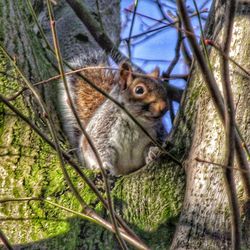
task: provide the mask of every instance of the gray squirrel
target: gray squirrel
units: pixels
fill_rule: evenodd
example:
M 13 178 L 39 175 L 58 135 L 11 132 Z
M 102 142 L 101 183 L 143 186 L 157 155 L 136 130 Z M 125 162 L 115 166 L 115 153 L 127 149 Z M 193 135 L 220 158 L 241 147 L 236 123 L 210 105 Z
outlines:
M 70 94 L 79 117 L 88 134 L 92 140 L 97 150 L 102 162 L 104 169 L 109 173 L 116 176 L 129 174 L 144 166 L 150 159 L 148 154 L 150 149 L 153 145 L 151 140 L 127 114 L 114 103 L 92 88 L 86 82 L 75 75 L 71 75 L 67 79 L 70 89 Z M 166 133 L 161 120 L 163 116 L 168 109 L 167 94 L 162 82 L 158 81 L 159 73 L 159 68 L 156 67 L 154 71 L 148 75 L 136 74 L 128 62 L 121 63 L 117 74 L 101 67 L 87 68 L 81 72 L 85 75 L 84 76 L 107 92 L 121 104 L 147 131 L 153 138 L 159 142 L 163 142 L 166 136 Z M 63 126 L 71 144 L 78 148 L 78 156 L 84 161 L 86 166 L 91 169 L 100 169 L 96 157 L 86 139 L 80 132 L 73 114 L 68 104 L 68 98 L 62 87 L 63 92 L 60 92 L 60 101 L 63 114 Z

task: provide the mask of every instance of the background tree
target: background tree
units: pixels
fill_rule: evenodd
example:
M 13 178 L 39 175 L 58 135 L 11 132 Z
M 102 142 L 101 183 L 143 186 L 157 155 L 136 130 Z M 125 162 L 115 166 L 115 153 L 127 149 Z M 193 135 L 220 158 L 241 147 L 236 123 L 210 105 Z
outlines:
M 172 249 L 228 249 L 231 244 L 230 210 L 223 177 L 225 144 L 223 127 L 203 79 L 204 74 L 196 67 L 183 98 L 181 108 L 175 121 L 175 125 L 170 137 L 171 141 L 171 153 L 184 162 L 185 174 L 187 182 L 184 201 L 180 218 L 172 245 Z M 177 220 L 183 200 L 185 178 L 183 169 L 163 155 L 157 162 L 133 174 L 118 179 L 112 192 L 116 210 L 143 240 L 153 249 L 164 249 L 170 245 Z M 17 116 L 10 112 L 6 106 L 1 104 L 0 136 L 1 140 L 1 197 L 41 197 L 50 200 L 80 212 L 81 207 L 63 179 L 55 151 L 34 132 Z M 49 204 L 37 201 L 23 202 L 2 203 L 2 212 L 1 229 L 14 245 L 22 248 L 69 249 L 112 249 L 119 247 L 113 240 L 113 235 L 101 227 L 81 219 Z M 56 74 L 57 70 L 52 65 L 57 63 L 52 54 L 48 51 L 29 9 L 28 1 L 15 1 L 7 0 L 2 2 L 1 15 L 2 31 L 0 35 L 2 43 L 29 80 L 34 83 Z M 54 7 L 61 50 L 65 59 L 69 60 L 77 54 L 86 54 L 86 64 L 97 62 L 103 57 L 102 50 L 94 38 L 90 35 L 64 1 Z M 234 95 L 237 124 L 246 144 L 249 145 L 249 91 L 248 76 L 231 62 L 231 81 Z M 248 4 L 239 2 L 234 23 L 234 30 L 230 56 L 241 65 L 248 69 L 248 25 Z M 117 43 L 119 36 L 119 4 L 115 1 L 106 5 L 104 1 L 97 4 L 90 1 L 85 2 L 95 19 L 101 23 L 112 40 Z M 30 92 L 26 91 L 14 100 L 14 105 L 39 126 L 40 131 L 48 133 L 46 114 L 39 109 Z M 227 3 L 215 0 L 207 28 L 207 36 L 218 45 L 223 42 L 224 15 L 230 11 Z M 0 93 L 9 97 L 21 89 L 20 76 L 1 50 L 1 62 L 0 66 L 1 78 Z M 248 208 L 249 198 L 246 187 L 241 184 L 242 178 L 237 174 L 237 188 L 242 214 L 242 249 L 250 248 Z M 94 194 L 74 171 L 68 167 L 69 174 L 87 204 L 108 219 L 105 210 Z M 55 84 L 40 85 L 40 91 L 51 113 L 57 129 L 60 130 L 55 103 L 56 88 Z M 50 31 L 46 7 L 42 1 L 33 1 L 32 4 L 48 38 Z M 220 84 L 220 69 L 221 51 L 211 49 L 210 61 L 218 84 Z M 98 180 L 93 173 L 86 171 L 87 175 L 94 181 Z M 220 165 L 206 163 L 206 160 Z

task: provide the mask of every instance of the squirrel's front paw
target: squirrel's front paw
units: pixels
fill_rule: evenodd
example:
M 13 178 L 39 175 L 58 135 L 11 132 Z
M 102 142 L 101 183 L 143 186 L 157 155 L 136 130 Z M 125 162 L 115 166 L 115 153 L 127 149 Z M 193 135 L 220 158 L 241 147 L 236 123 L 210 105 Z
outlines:
M 145 160 L 146 162 L 146 164 L 148 164 L 157 159 L 159 156 L 161 152 L 160 148 L 156 146 L 151 146 L 149 149 L 148 153 Z
M 115 176 L 116 174 L 115 168 L 114 167 L 111 163 L 107 162 L 103 162 L 103 167 L 106 172 L 107 175 Z

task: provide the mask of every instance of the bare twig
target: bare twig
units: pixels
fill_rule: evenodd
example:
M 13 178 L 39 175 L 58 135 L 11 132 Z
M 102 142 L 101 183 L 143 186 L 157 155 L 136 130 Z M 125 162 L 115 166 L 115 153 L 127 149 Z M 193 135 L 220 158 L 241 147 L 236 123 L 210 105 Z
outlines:
M 16 93 L 9 97 L 8 98 L 9 101 L 13 101 L 14 100 L 19 96 L 26 90 L 29 89 L 27 87 L 23 87 L 21 90 L 16 92 Z
M 107 35 L 101 28 L 99 24 L 91 15 L 88 10 L 81 1 L 77 0 L 65 0 L 74 11 L 78 17 L 84 24 L 88 29 L 91 34 L 97 42 L 103 49 L 106 53 L 110 54 L 115 62 L 120 63 L 123 61 L 127 60 L 127 59 L 118 49 L 112 41 Z
M 51 205 L 59 208 L 78 216 L 84 219 L 86 219 L 103 227 L 109 231 L 115 233 L 114 229 L 110 223 L 106 221 L 97 214 L 91 214 L 91 211 L 87 211 L 90 213 L 81 213 L 65 207 L 56 203 L 53 202 L 48 199 L 33 197 L 27 197 L 25 198 L 8 198 L 2 199 L 1 198 L 0 203 L 11 202 L 13 202 L 38 201 L 47 203 Z M 146 247 L 137 242 L 137 241 L 125 232 L 121 230 L 121 234 L 124 239 L 133 246 L 137 249 L 144 250 L 148 250 L 150 249 Z
M 102 69 L 106 69 L 114 71 L 118 71 L 121 69 L 109 67 L 91 66 L 89 67 L 82 67 L 78 69 L 73 70 L 66 72 L 65 71 L 65 76 L 67 76 L 72 75 L 77 73 L 91 70 Z M 156 79 L 161 80 L 180 79 L 187 80 L 188 76 L 188 74 L 173 74 L 168 77 L 169 78 L 161 77 L 160 77 Z M 37 82 L 32 85 L 36 86 L 48 83 L 51 81 L 57 80 L 60 79 L 61 75 L 57 75 L 48 79 Z M 180 92 L 178 95 L 174 94 L 173 95 L 173 100 L 177 101 L 177 103 L 180 99 L 180 96 L 183 91 L 182 90 L 182 89 L 176 88 L 175 87 L 172 91 L 173 92 L 177 93 Z M 144 74 L 138 73 L 132 73 L 136 76 L 140 76 L 153 78 Z M 168 91 L 171 91 L 171 87 L 168 87 Z M 179 90 L 177 92 L 177 89 Z
M 48 138 L 49 137 L 45 134 L 30 121 L 30 119 L 25 116 L 16 108 L 3 96 L 0 93 L 0 102 L 2 102 L 7 106 L 19 117 L 29 125 L 37 134 L 55 150 L 56 150 L 56 144 Z M 66 161 L 72 166 L 75 171 L 84 181 L 91 189 L 96 195 L 103 204 L 106 209 L 108 208 L 108 204 L 107 203 L 103 197 L 97 189 L 92 181 L 86 177 L 86 176 L 81 170 L 78 165 L 71 157 L 71 156 L 62 150 L 61 151 L 63 156 Z M 138 249 L 149 249 L 143 242 L 138 240 L 138 237 L 134 237 L 134 233 L 125 223 L 118 215 L 116 215 L 117 219 L 126 231 L 130 235 L 135 239 L 137 243 L 136 244 L 141 246 L 142 247 Z
M 210 61 L 208 54 L 207 47 L 205 45 L 205 37 L 201 21 L 201 18 L 197 4 L 195 0 L 193 0 L 193 3 L 195 7 L 197 14 L 199 25 L 201 36 L 201 41 L 202 47 L 204 51 L 205 57 L 207 61 L 208 65 L 210 69 L 211 72 L 212 70 L 212 69 Z
M 129 35 L 128 39 L 126 40 L 128 48 L 128 53 L 130 61 L 131 59 L 131 38 L 134 26 L 134 23 L 137 9 L 138 5 L 138 0 L 135 0 L 133 13 L 132 15 L 132 19 L 130 28 Z
M 181 49 L 186 65 L 190 68 L 192 64 L 193 59 L 191 54 L 189 52 L 186 44 L 183 38 L 182 42 Z
M 1 229 L 0 230 L 0 239 L 3 243 L 5 247 L 9 250 L 13 250 L 13 248 L 7 237 L 5 235 Z
M 182 42 L 183 37 L 182 36 L 182 31 L 180 31 L 181 25 L 181 20 L 179 20 L 178 23 L 178 27 L 177 31 L 178 33 L 177 40 L 175 48 L 175 55 L 173 59 L 168 67 L 167 71 L 163 73 L 163 77 L 169 78 L 170 75 L 174 68 L 178 62 L 180 57 L 180 50 Z M 175 116 L 174 114 L 173 103 L 171 99 L 169 100 L 170 110 L 170 116 L 172 124 L 173 124 Z
M 78 76 L 82 79 L 94 89 L 110 100 L 114 103 L 130 117 L 135 123 L 145 134 L 151 140 L 153 144 L 159 147 L 164 153 L 166 155 L 174 162 L 181 166 L 182 166 L 181 162 L 164 149 L 161 144 L 157 142 L 137 120 L 137 119 L 132 116 L 128 110 L 115 99 L 106 92 L 92 82 L 88 79 L 80 72 L 78 72 L 77 75 Z M 83 20 L 85 17 L 84 18 L 84 13 L 89 11 L 79 2 L 79 1 L 70 0 L 66 0 L 71 2 L 72 1 L 72 4 L 75 8 L 80 7 L 79 11 L 77 8 L 77 13 L 80 12 L 79 14 Z M 168 92 L 168 94 L 173 96 L 173 99 L 177 98 L 181 99 L 181 95 L 183 91 L 179 89 L 178 88 L 177 92 L 175 87 L 169 85 L 167 88 Z M 91 20 L 87 21 L 88 24 L 94 29 L 95 25 L 99 25 L 93 19 L 90 14 L 88 13 L 87 17 L 91 17 Z M 72 68 L 69 64 L 64 61 L 65 65 L 66 64 L 71 70 Z M 50 45 L 49 48 L 54 55 L 55 53 L 51 47 Z M 38 25 L 40 26 L 38 21 L 36 17 L 34 17 L 37 24 Z M 46 41 L 47 40 L 45 36 L 43 37 Z M 80 11 L 82 10 L 83 12 Z
M 131 39 L 135 39 L 148 34 L 164 29 L 171 27 L 175 27 L 176 29 L 176 26 L 174 26 L 178 23 L 178 19 L 177 21 L 174 21 L 163 26 L 158 27 L 154 29 L 151 29 L 147 31 L 137 34 L 133 36 L 131 36 Z M 190 15 L 191 18 L 197 16 L 197 13 L 193 13 L 195 14 Z M 129 39 L 127 38 L 123 38 L 122 41 Z M 194 35 L 194 32 L 193 35 L 195 36 L 197 35 Z M 206 12 L 208 11 L 203 11 Z M 184 31 L 183 29 L 182 31 Z M 199 37 L 198 35 L 197 37 Z
M 229 55 L 225 54 L 225 53 L 218 44 L 217 45 L 214 41 L 207 39 L 205 39 L 205 44 L 208 45 L 209 45 L 216 49 L 216 51 L 217 51 L 226 59 L 230 61 L 234 64 L 241 70 L 249 77 L 250 77 L 250 72 L 237 62 L 231 57 Z
M 241 171 L 245 172 L 246 172 L 246 171 L 239 168 L 233 167 L 229 167 L 225 165 L 218 163 L 217 163 L 210 161 L 198 158 L 197 156 L 195 159 L 195 160 L 202 163 L 205 163 L 213 165 L 224 168 L 228 168 L 238 171 L 243 172 Z
M 172 21 L 171 18 L 169 18 L 167 14 L 164 12 L 163 7 L 163 6 L 159 0 L 156 0 L 156 5 L 157 5 L 159 10 L 161 13 L 162 17 L 168 21 L 170 23 Z
M 229 60 L 221 56 L 221 63 L 222 83 L 224 96 L 225 112 L 225 159 L 224 164 L 229 167 L 225 169 L 224 174 L 225 184 L 229 202 L 229 206 L 231 211 L 231 225 L 232 249 L 234 250 L 241 249 L 241 240 L 240 213 L 235 182 L 233 172 L 235 147 L 235 124 L 234 103 L 233 96 L 230 84 Z M 223 39 L 223 50 L 226 55 L 229 55 L 230 50 L 230 46 L 232 38 L 233 25 L 236 7 L 236 0 L 231 0 L 228 4 L 228 9 L 225 16 L 225 31 Z
M 123 249 L 127 249 L 126 243 L 123 240 L 120 235 L 120 233 L 114 213 L 114 209 L 112 203 L 111 195 L 110 192 L 109 183 L 107 179 L 107 176 L 103 167 L 102 162 L 98 153 L 91 139 L 84 128 L 82 124 L 75 108 L 69 91 L 69 87 L 64 73 L 62 57 L 61 56 L 58 40 L 57 33 L 55 27 L 55 22 L 52 7 L 49 1 L 50 0 L 47 0 L 50 21 L 51 25 L 51 29 L 53 38 L 54 46 L 55 51 L 59 67 L 59 69 L 63 82 L 64 86 L 68 99 L 70 108 L 72 111 L 82 132 L 86 138 L 90 146 L 94 153 L 102 173 L 104 179 L 108 201 L 108 209 L 110 213 L 110 217 L 114 227 L 118 241 L 122 248 Z
M 187 13 L 186 8 L 182 0 L 177 0 L 178 9 L 182 19 L 182 21 L 185 27 L 185 32 L 189 42 L 194 55 L 195 56 L 205 82 L 206 82 L 208 89 L 220 118 L 221 118 L 223 125 L 225 125 L 224 106 L 223 100 L 215 80 L 214 76 L 210 70 L 196 40 L 195 36 L 191 35 L 194 32 L 192 27 Z M 246 157 L 242 147 L 240 138 L 238 132 L 235 135 L 235 143 L 238 161 L 241 168 L 247 171 L 241 172 L 242 176 L 244 188 L 246 193 L 247 197 L 250 197 L 250 171 Z
M 178 33 L 177 40 L 175 48 L 175 55 L 173 59 L 168 67 L 168 69 L 163 73 L 163 77 L 169 78 L 169 77 L 171 74 L 174 68 L 178 62 L 180 57 L 180 49 L 183 37 L 182 36 L 182 31 L 180 30 L 181 28 L 181 21 L 178 21 L 178 26 L 177 31 Z
M 168 24 L 169 22 L 164 21 L 166 20 L 160 20 L 144 14 L 137 12 L 134 11 L 136 10 L 131 10 L 127 8 L 124 9 L 124 10 L 131 13 L 135 13 L 137 15 L 141 17 L 143 17 L 150 20 L 155 21 L 158 23 Z

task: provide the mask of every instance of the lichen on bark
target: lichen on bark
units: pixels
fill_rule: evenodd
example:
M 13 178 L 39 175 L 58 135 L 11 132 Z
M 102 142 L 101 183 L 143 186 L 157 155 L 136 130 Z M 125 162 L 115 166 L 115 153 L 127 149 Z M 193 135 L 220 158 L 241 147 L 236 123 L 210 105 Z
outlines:
M 46 198 L 77 211 L 81 211 L 81 207 L 68 188 L 61 172 L 56 154 L 49 146 L 22 121 L 8 109 L 0 103 L 0 168 L 2 173 L 0 178 L 1 198 L 9 197 L 20 198 L 32 196 Z M 130 176 L 120 178 L 116 183 L 112 193 L 115 200 L 116 209 L 139 235 L 154 249 L 164 249 L 169 247 L 182 202 L 185 184 L 184 172 L 180 167 L 176 167 L 174 163 L 169 163 L 169 159 L 164 157 L 156 163 Z M 1 204 L 1 219 L 0 226 L 14 245 L 23 249 L 113 249 L 117 247 L 112 234 L 100 227 L 75 217 L 59 209 L 38 201 L 29 202 L 12 202 Z M 50 63 L 48 53 L 36 32 L 35 27 L 25 1 L 3 0 L 1 4 L 0 20 L 3 24 L 1 34 L 5 45 L 12 55 L 17 57 L 18 64 L 28 79 L 33 83 L 39 80 L 48 78 L 55 73 Z M 18 81 L 1 73 L 0 82 L 0 93 L 9 96 L 20 89 L 20 78 L 1 53 L 0 70 L 18 78 Z M 81 179 L 68 167 L 69 172 L 74 183 L 78 188 L 84 200 L 106 218 L 108 217 L 101 204 L 97 201 L 95 196 Z M 36 105 L 28 101 L 30 97 L 27 91 L 24 98 L 20 96 L 12 103 L 46 132 L 44 124 L 40 122 L 39 112 L 33 112 L 32 108 L 36 110 Z M 40 92 L 46 101 L 52 113 L 54 112 L 55 88 L 52 86 L 47 88 L 39 87 Z M 181 157 L 186 145 L 181 139 L 176 140 L 176 155 Z M 112 37 L 117 43 L 119 36 L 119 27 L 112 28 Z M 110 11 L 116 21 L 112 23 L 119 24 L 119 10 L 115 11 Z M 113 5 L 106 8 L 119 7 L 118 1 L 114 1 Z M 94 180 L 95 175 L 89 171 L 85 173 Z M 72 40 L 69 37 L 68 43 L 64 46 L 69 54 L 68 46 Z M 105 27 L 110 29 L 109 25 L 105 24 Z M 108 19 L 109 24 L 113 19 Z M 183 127 L 183 133 L 187 129 Z M 95 48 L 96 44 L 91 48 Z M 70 59 L 72 55 L 68 55 Z
M 223 168 L 215 165 L 197 161 L 196 158 L 207 161 L 216 163 L 223 164 L 224 146 L 224 129 L 221 121 L 212 101 L 207 89 L 203 87 L 203 92 L 198 95 L 196 101 L 195 116 L 192 144 L 185 164 L 187 176 L 187 182 L 186 195 L 180 219 L 173 243 L 172 249 L 184 249 L 188 248 L 197 249 L 227 249 L 231 247 L 230 228 L 230 210 L 228 204 L 228 199 L 226 195 L 223 177 Z M 249 141 L 249 130 L 248 126 L 249 116 L 249 91 L 249 80 L 242 75 L 236 65 L 230 62 L 230 75 L 236 109 L 236 119 L 241 132 L 246 141 Z M 233 59 L 245 68 L 249 65 L 249 41 L 248 37 L 249 29 L 249 18 L 238 11 L 234 23 L 234 30 L 231 50 L 230 55 Z M 211 33 L 212 37 L 207 37 L 220 45 L 223 32 L 223 23 L 218 20 L 224 16 L 220 13 L 225 13 L 228 2 L 214 1 L 216 12 L 212 12 L 211 18 L 208 26 L 208 30 L 221 31 L 217 33 Z M 219 88 L 221 89 L 220 56 L 220 52 L 216 50 L 212 50 L 210 54 L 210 60 L 212 67 Z M 239 176 L 236 171 L 236 180 L 238 191 L 238 197 L 241 203 L 241 207 L 245 205 L 241 183 Z M 242 248 L 245 249 L 249 248 L 249 232 L 244 231 Z M 206 83 L 202 79 L 199 83 L 195 77 L 191 82 L 197 89 L 201 84 L 205 87 Z M 245 222 L 248 226 L 250 221 L 243 220 L 242 227 L 245 227 Z M 246 216 L 247 212 L 242 210 L 242 218 Z M 187 99 L 190 99 L 190 95 L 187 95 Z M 234 167 L 238 167 L 236 163 Z

